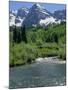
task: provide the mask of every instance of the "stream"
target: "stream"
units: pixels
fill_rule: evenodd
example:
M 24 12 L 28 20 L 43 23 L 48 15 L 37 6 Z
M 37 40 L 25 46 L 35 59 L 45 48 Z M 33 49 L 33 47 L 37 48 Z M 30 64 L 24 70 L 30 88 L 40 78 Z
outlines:
M 43 63 L 35 63 L 21 66 L 15 67 L 10 68 L 9 79 L 9 88 L 13 89 L 20 88 L 28 88 L 41 87 L 56 86 L 61 86 L 66 85 L 66 64 L 64 63 L 62 64 L 58 63 L 60 64 L 56 63 L 55 64 L 53 63 L 47 63 L 41 62 Z

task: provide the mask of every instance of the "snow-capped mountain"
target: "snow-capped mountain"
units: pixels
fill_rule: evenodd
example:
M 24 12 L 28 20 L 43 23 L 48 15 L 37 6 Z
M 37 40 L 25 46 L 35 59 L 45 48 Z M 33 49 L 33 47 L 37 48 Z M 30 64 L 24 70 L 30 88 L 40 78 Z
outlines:
M 47 26 L 50 24 L 56 23 L 54 24 L 60 24 L 62 20 L 63 21 L 65 19 L 66 15 L 64 10 L 62 11 L 55 11 L 53 14 L 48 11 L 39 4 L 37 4 L 37 3 L 33 5 L 30 9 L 24 8 L 17 9 L 19 10 L 15 12 L 11 12 L 10 15 L 10 19 L 9 17 L 10 21 L 10 26 L 14 25 L 18 26 L 22 26 L 25 25 L 26 27 L 37 26 L 38 25 L 46 27 Z
M 17 26 L 21 26 L 23 21 L 24 21 L 25 18 L 28 13 L 29 12 L 27 8 L 22 8 L 18 9 L 18 11 L 11 11 L 9 15 L 10 19 L 9 17 L 10 25 L 11 26 L 16 25 Z
M 17 13 L 15 21 L 16 26 L 22 26 L 22 24 L 25 18 L 29 11 L 27 8 L 20 8 Z
M 22 25 L 26 25 L 24 26 L 28 27 L 36 25 L 43 25 L 44 22 L 45 26 L 51 23 L 54 23 L 55 21 L 55 19 L 50 15 L 52 14 L 48 13 L 48 11 L 43 9 L 39 4 L 35 4 L 30 8 L 29 12 L 23 22 Z M 47 21 L 47 19 L 48 19 L 48 20 Z M 51 19 L 52 19 L 52 20 L 51 21 Z

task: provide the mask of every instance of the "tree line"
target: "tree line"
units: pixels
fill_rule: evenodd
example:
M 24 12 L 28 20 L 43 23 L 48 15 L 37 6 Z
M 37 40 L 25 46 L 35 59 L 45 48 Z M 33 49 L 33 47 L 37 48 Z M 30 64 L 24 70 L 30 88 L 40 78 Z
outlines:
M 65 23 L 63 24 L 58 25 L 54 27 L 51 27 L 50 29 L 50 27 L 47 29 L 39 27 L 36 27 L 26 28 L 25 25 L 21 27 L 15 27 L 17 26 L 11 27 L 10 28 L 10 33 L 14 34 L 10 36 L 12 36 L 12 41 L 16 43 L 19 43 L 23 41 L 23 42 L 28 43 L 37 43 L 38 41 L 42 43 L 46 43 L 53 42 L 58 43 L 60 39 L 61 40 L 65 35 L 65 25 L 66 27 Z
M 22 41 L 26 43 L 27 43 L 26 33 L 25 24 L 24 26 L 19 28 L 15 26 L 13 30 L 13 42 L 18 43 L 20 43 Z

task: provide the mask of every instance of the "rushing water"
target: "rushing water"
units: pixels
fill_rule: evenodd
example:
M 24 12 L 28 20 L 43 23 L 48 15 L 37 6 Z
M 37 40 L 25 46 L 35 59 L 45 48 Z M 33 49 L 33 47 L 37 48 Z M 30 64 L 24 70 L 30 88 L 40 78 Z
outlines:
M 48 63 L 50 64 L 44 63 L 33 63 L 35 64 L 21 66 L 17 67 L 10 68 L 10 77 L 9 84 L 9 88 L 24 88 L 35 87 L 39 87 L 54 86 L 61 86 L 66 84 L 66 65 L 64 64 L 52 64 Z

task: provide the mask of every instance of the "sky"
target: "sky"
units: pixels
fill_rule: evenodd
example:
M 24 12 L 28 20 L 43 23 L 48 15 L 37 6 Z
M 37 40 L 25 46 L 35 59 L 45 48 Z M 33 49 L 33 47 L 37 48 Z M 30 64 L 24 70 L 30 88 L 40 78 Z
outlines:
M 26 2 L 20 1 L 22 2 L 18 1 L 9 1 L 9 8 L 10 12 L 12 10 L 18 10 L 20 8 L 24 7 L 28 8 L 33 7 L 31 6 L 35 3 L 31 2 Z M 53 12 L 57 10 L 61 10 L 66 8 L 66 5 L 64 4 L 54 4 L 50 3 L 52 4 L 46 3 L 40 3 L 41 7 L 42 6 L 49 11 L 53 13 Z

